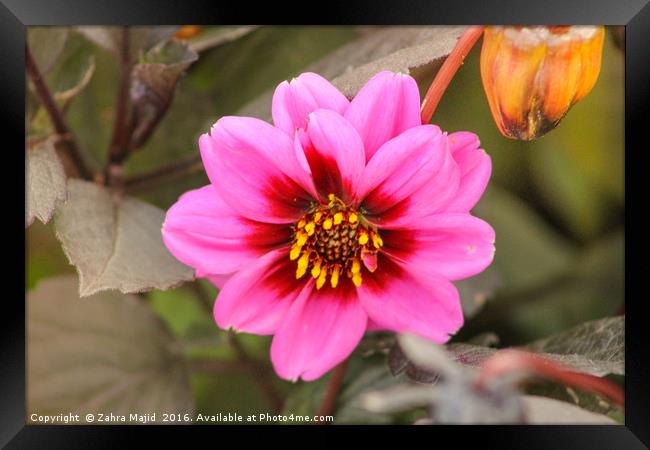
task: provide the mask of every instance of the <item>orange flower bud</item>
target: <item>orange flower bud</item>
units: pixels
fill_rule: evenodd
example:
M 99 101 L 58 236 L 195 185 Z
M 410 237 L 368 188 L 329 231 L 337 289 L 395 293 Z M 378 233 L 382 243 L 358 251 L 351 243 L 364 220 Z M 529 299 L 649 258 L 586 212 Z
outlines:
M 201 33 L 202 29 L 200 26 L 192 25 L 185 25 L 178 29 L 174 35 L 177 39 L 189 39 L 196 36 Z
M 591 91 L 599 75 L 604 37 L 604 26 L 505 27 L 495 26 L 485 28 L 481 57 L 481 75 L 484 88 L 493 117 L 500 131 L 504 136 L 524 140 L 531 140 L 539 137 L 556 127 L 572 105 L 576 103 Z

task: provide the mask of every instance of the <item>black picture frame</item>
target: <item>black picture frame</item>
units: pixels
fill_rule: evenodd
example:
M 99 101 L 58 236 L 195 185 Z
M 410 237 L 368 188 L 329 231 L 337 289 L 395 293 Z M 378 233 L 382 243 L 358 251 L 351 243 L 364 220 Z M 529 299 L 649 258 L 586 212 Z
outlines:
M 572 1 L 552 0 L 497 0 L 488 2 L 438 1 L 332 1 L 313 3 L 256 3 L 191 0 L 180 2 L 153 0 L 105 1 L 93 0 L 0 0 L 0 81 L 3 136 L 15 138 L 16 146 L 7 144 L 5 158 L 21 156 L 17 149 L 24 141 L 24 107 L 25 77 L 24 54 L 26 25 L 124 25 L 244 23 L 273 24 L 580 24 L 625 25 L 626 54 L 625 59 L 625 171 L 626 235 L 625 243 L 626 285 L 626 403 L 625 426 L 560 426 L 372 427 L 372 434 L 381 439 L 386 432 L 416 434 L 436 445 L 447 440 L 461 445 L 469 439 L 477 439 L 484 448 L 505 448 L 637 449 L 650 447 L 650 341 L 644 306 L 648 294 L 641 288 L 647 263 L 641 258 L 647 243 L 647 228 L 643 213 L 643 165 L 636 161 L 647 151 L 646 124 L 650 111 L 650 5 L 647 0 L 576 0 Z M 4 298 L 5 314 L 1 330 L 0 444 L 9 448 L 87 448 L 123 447 L 134 443 L 134 438 L 154 433 L 172 446 L 172 435 L 187 443 L 186 426 L 26 426 L 25 317 L 24 306 L 15 295 Z M 25 207 L 15 189 L 16 181 L 5 176 L 4 204 L 7 209 L 4 224 L 9 226 L 6 242 L 22 227 L 17 210 Z M 314 433 L 325 439 L 327 435 L 368 429 L 355 427 L 300 427 L 299 433 Z M 10 270 L 19 271 L 24 249 L 17 242 L 11 255 L 6 245 L 5 260 L 12 261 Z M 264 427 L 286 439 L 296 440 L 297 427 Z M 221 425 L 217 434 L 212 426 L 194 426 L 191 430 L 213 440 L 225 430 Z M 24 173 L 19 170 L 5 170 L 20 179 Z M 8 284 L 19 285 L 11 274 L 7 274 Z

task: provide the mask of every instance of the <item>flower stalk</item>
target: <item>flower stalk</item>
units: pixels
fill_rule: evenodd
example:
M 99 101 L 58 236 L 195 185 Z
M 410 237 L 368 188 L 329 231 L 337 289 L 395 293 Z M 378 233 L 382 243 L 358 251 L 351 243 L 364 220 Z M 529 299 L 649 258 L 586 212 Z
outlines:
M 113 132 L 108 154 L 109 161 L 107 165 L 106 174 L 111 184 L 122 179 L 122 171 L 118 169 L 122 164 L 128 155 L 130 135 L 129 104 L 129 91 L 131 67 L 130 60 L 130 48 L 129 29 L 125 26 L 122 30 L 120 50 L 120 62 L 121 70 L 119 86 L 117 96 Z
M 451 52 L 445 60 L 437 73 L 428 90 L 422 102 L 421 109 L 421 116 L 423 125 L 429 123 L 443 95 L 457 71 L 463 63 L 464 60 L 483 33 L 485 26 L 471 26 L 464 32 Z
M 319 409 L 316 415 L 323 416 L 331 415 L 334 412 L 338 395 L 340 393 L 342 385 L 347 369 L 349 362 L 349 358 L 348 358 L 333 369 L 330 378 L 328 382 L 323 400 Z M 325 424 L 330 422 L 322 422 Z

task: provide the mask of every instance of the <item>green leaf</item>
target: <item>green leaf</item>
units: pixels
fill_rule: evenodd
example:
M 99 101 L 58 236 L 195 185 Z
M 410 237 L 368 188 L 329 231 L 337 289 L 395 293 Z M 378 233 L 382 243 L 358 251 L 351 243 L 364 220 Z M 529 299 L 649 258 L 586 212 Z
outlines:
M 48 139 L 32 148 L 28 148 L 25 153 L 26 187 L 25 223 L 27 228 L 37 218 L 44 223 L 49 222 L 53 216 L 56 208 L 66 200 L 66 177 L 63 165 L 58 157 L 52 140 Z
M 101 293 L 82 300 L 78 297 L 76 276 L 67 276 L 41 281 L 35 290 L 27 294 L 27 363 L 28 367 L 27 388 L 28 418 L 32 412 L 42 415 L 80 414 L 83 423 L 86 414 L 112 413 L 116 415 L 125 415 L 128 423 L 131 413 L 156 413 L 156 422 L 162 422 L 162 413 L 193 413 L 193 400 L 185 363 L 176 350 L 174 341 L 162 324 L 145 304 L 139 298 L 112 292 Z
M 165 247 L 162 240 L 161 228 L 165 215 L 164 211 L 134 198 L 119 198 L 103 187 L 93 183 L 72 179 L 68 183 L 68 201 L 58 212 L 55 223 L 57 235 L 69 260 L 77 268 L 80 278 L 80 295 L 85 296 L 107 289 L 117 289 L 125 293 L 141 292 L 152 289 L 168 289 L 193 278 L 193 271 L 176 260 Z

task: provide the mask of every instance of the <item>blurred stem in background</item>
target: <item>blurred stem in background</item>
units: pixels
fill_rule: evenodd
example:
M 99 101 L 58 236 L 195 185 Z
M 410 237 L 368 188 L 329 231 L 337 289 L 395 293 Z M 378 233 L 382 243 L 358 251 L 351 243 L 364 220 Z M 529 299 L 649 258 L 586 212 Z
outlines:
M 92 180 L 95 176 L 86 163 L 75 137 L 68 125 L 62 112 L 57 105 L 39 69 L 28 45 L 26 47 L 26 69 L 37 93 L 46 110 L 54 128 L 58 135 L 58 141 L 64 146 L 67 151 L 67 155 L 73 162 L 81 177 L 88 180 Z
M 228 371 L 236 371 L 241 368 L 246 368 L 246 371 L 256 383 L 267 399 L 272 408 L 275 413 L 279 413 L 282 409 L 284 402 L 284 398 L 276 387 L 275 382 L 277 378 L 271 366 L 267 363 L 250 356 L 233 331 L 227 331 L 229 344 L 237 355 L 238 360 L 233 367 L 227 363 L 217 362 L 213 360 L 199 361 L 190 361 L 190 367 L 196 370 L 209 373 Z M 214 300 L 198 281 L 191 283 L 192 290 L 197 298 L 201 303 L 208 314 L 212 317 Z
M 116 98 L 116 103 L 112 136 L 108 153 L 108 159 L 105 172 L 107 178 L 110 185 L 121 185 L 122 181 L 122 171 L 121 167 L 129 152 L 129 143 L 132 130 L 132 126 L 130 118 L 129 95 L 129 89 L 132 69 L 130 51 L 130 36 L 129 27 L 123 27 L 121 31 L 119 50 L 120 78 Z

